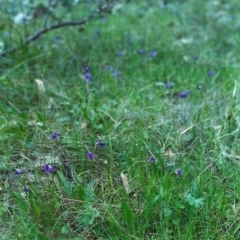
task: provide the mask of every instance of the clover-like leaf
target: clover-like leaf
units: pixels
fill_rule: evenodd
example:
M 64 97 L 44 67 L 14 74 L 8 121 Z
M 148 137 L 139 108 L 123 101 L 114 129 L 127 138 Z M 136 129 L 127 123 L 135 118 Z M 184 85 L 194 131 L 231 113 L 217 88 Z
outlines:
M 195 207 L 196 208 L 201 208 L 199 207 L 204 206 L 204 198 L 196 198 L 189 193 L 186 195 L 185 194 L 185 199 L 188 203 L 190 205 Z
M 194 205 L 196 208 L 201 208 L 199 207 L 204 206 L 204 198 L 197 198 L 196 200 L 195 198 Z

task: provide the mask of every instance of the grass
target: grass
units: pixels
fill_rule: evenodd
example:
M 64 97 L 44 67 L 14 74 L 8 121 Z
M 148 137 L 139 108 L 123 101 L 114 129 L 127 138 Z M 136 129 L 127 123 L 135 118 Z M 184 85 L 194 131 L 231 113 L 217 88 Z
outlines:
M 240 20 L 237 14 L 240 6 L 237 0 L 227 1 L 201 1 L 201 4 L 191 0 L 182 2 L 172 1 L 162 8 L 152 2 L 130 3 L 125 5 L 116 13 L 90 23 L 80 29 L 70 28 L 54 31 L 31 44 L 29 48 L 5 59 L 1 64 L 0 142 L 1 160 L 0 164 L 2 201 L 0 206 L 2 239 L 182 239 L 240 239 L 239 220 L 240 215 L 239 158 L 239 58 Z M 91 81 L 86 83 L 83 73 L 86 66 L 90 66 Z M 43 80 L 45 92 L 40 92 L 35 79 Z M 56 171 L 48 173 L 42 170 L 47 163 Z M 56 130 L 59 134 L 55 140 L 50 137 Z M 90 152 L 95 156 L 91 161 L 86 155 Z M 15 169 L 21 169 L 21 173 L 15 177 Z M 98 140 L 105 144 L 103 148 L 97 145 Z M 186 93 L 184 98 L 179 97 L 179 93 Z M 25 192 L 22 187 L 27 187 L 29 191 Z M 165 83 L 171 83 L 169 89 Z

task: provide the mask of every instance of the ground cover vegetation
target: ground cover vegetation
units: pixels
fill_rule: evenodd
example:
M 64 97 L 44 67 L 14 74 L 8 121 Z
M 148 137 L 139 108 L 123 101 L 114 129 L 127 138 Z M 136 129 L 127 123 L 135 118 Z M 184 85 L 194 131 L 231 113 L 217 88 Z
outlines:
M 0 170 L 0 189 L 1 193 L 0 212 L 1 239 L 177 239 L 181 240 L 188 239 L 240 239 L 240 191 L 239 176 L 240 172 L 239 123 L 240 18 L 239 14 L 240 4 L 238 0 L 201 1 L 187 0 L 183 1 L 139 1 L 115 2 L 110 14 L 104 14 L 80 26 L 60 28 L 49 32 L 27 45 L 23 45 L 15 52 L 1 55 L 0 64 L 1 77 L 0 101 L 0 149 L 1 153 Z M 36 26 L 26 27 L 28 23 L 16 23 L 18 27 L 1 25 L 1 52 L 18 45 L 22 29 L 28 34 L 34 32 Z M 10 21 L 5 15 L 1 15 L 1 20 Z M 83 12 L 90 9 L 85 5 Z

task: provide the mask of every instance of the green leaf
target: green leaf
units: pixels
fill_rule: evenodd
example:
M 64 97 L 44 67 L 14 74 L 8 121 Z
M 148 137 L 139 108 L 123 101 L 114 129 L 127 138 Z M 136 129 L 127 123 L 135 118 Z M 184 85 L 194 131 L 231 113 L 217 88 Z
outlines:
M 191 183 L 191 193 L 196 197 L 200 196 L 201 194 L 201 192 L 197 182 L 195 178 Z
M 93 208 L 91 204 L 87 204 L 85 207 L 85 211 L 83 212 L 79 218 L 80 223 L 82 223 L 82 224 L 87 226 L 93 224 L 94 220 L 98 217 L 100 216 L 100 214 L 96 208 Z
M 194 197 L 190 197 L 188 201 L 188 202 L 190 205 L 194 205 L 195 201 L 195 198 Z
M 164 208 L 163 211 L 165 217 L 170 217 L 172 214 L 172 210 L 169 208 Z
M 63 7 L 70 8 L 72 5 L 73 7 L 74 1 L 75 0 L 61 0 L 62 4 Z
M 194 206 L 197 208 L 201 208 L 199 207 L 204 206 L 204 199 L 202 198 L 197 198 L 199 199 L 195 199 Z
M 123 220 L 127 222 L 129 224 L 133 223 L 135 219 L 134 213 L 133 213 L 129 203 L 127 202 L 122 202 L 121 208 L 122 216 Z
M 204 199 L 202 198 L 196 198 L 189 193 L 186 195 L 185 194 L 185 198 L 189 205 L 194 206 L 196 208 L 201 208 L 199 207 L 204 206 Z
M 25 200 L 24 202 L 24 200 L 20 194 L 15 194 L 15 198 L 17 201 L 18 206 L 22 212 L 27 212 L 28 210 L 28 206 L 26 202 Z
M 41 215 L 41 210 L 39 205 L 33 193 L 30 191 L 28 194 L 30 206 L 31 208 L 31 212 L 34 216 L 35 218 L 39 219 Z
M 58 117 L 57 122 L 64 123 L 62 122 L 67 122 L 71 121 L 71 118 L 67 116 L 63 117 L 59 118 Z
M 160 196 L 161 195 L 156 195 L 154 199 L 152 199 L 143 212 L 144 216 L 147 218 L 148 218 L 153 207 L 155 203 L 159 200 Z
M 87 185 L 85 193 L 86 194 L 85 197 L 85 201 L 90 201 L 88 202 L 93 201 L 94 201 L 94 187 L 96 180 L 94 179 L 92 179 Z
M 66 224 L 62 226 L 61 231 L 62 234 L 67 234 L 69 230 L 69 228 L 67 224 Z
M 193 136 L 190 132 L 189 134 L 184 134 L 182 138 L 183 140 L 183 141 L 187 142 L 193 140 Z
M 57 175 L 59 182 L 61 182 L 63 185 L 66 191 L 68 196 L 70 197 L 72 194 L 72 189 L 73 183 L 72 183 L 68 181 L 67 180 L 64 175 L 61 171 L 57 171 Z
M 168 174 L 166 174 L 163 179 L 163 180 L 162 184 L 165 191 L 167 192 L 171 189 L 173 181 L 172 180 L 171 176 Z

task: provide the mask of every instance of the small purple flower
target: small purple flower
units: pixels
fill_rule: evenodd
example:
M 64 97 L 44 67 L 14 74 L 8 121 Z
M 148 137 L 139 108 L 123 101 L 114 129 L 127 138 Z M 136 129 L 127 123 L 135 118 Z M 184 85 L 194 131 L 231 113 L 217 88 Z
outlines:
M 23 189 L 24 192 L 26 193 L 30 192 L 29 191 L 28 187 L 24 186 Z
M 182 99 L 187 97 L 187 93 L 185 92 L 180 92 L 179 94 L 179 98 L 183 98 Z
M 92 152 L 88 152 L 87 154 L 87 158 L 90 160 L 93 160 L 95 157 L 93 153 Z
M 100 35 L 100 31 L 97 29 L 94 34 L 93 39 L 96 40 L 98 39 Z
M 192 58 L 196 61 L 199 59 L 198 55 L 196 55 Z
M 113 68 L 109 65 L 106 65 L 105 68 L 105 70 L 109 71 Z
M 211 71 L 208 71 L 208 76 L 211 77 L 214 75 L 214 71 L 213 70 L 209 70 Z
M 143 55 L 144 54 L 144 50 L 143 49 L 139 49 L 138 52 L 139 55 Z
M 124 51 L 120 51 L 120 53 L 119 51 L 117 55 L 120 57 L 123 57 L 125 53 Z
M 102 23 L 105 23 L 106 21 L 106 17 L 104 15 L 101 19 Z
M 60 133 L 58 132 L 53 132 L 51 136 L 52 141 L 53 140 L 57 140 L 58 136 L 60 136 Z
M 18 177 L 22 172 L 22 170 L 20 169 L 16 169 L 15 172 L 15 176 Z
M 112 74 L 113 77 L 116 78 L 118 77 L 119 73 L 118 74 L 117 70 L 113 69 Z
M 84 74 L 86 82 L 90 82 L 92 77 L 90 73 L 88 72 Z
M 105 68 L 105 70 L 110 71 L 111 71 L 113 77 L 116 77 L 114 78 L 118 77 L 119 73 L 118 71 L 111 66 L 110 65 L 106 65 Z
M 153 50 L 152 50 L 150 54 L 152 58 L 155 58 L 157 55 L 157 51 Z
M 50 173 L 55 172 L 55 170 L 53 166 L 49 164 L 45 164 L 43 167 L 43 169 L 46 173 Z
M 155 157 L 151 156 L 153 157 L 151 157 L 147 160 L 150 162 L 154 162 L 155 163 L 157 161 Z
M 61 36 L 57 35 L 59 36 L 56 36 L 55 38 L 57 41 L 62 39 Z
M 90 66 L 86 66 L 85 68 L 84 66 L 84 74 L 91 72 L 90 71 Z
M 178 176 L 182 176 L 183 174 L 183 173 L 181 169 L 176 169 L 175 172 Z
M 98 141 L 94 144 L 97 144 L 95 145 L 101 148 L 102 149 L 106 148 L 105 147 L 105 143 L 99 140 L 100 141 Z
M 172 88 L 173 87 L 173 83 L 171 82 L 167 82 L 165 85 L 166 88 Z
M 126 37 L 126 41 L 128 45 L 132 45 L 131 35 L 129 33 Z
M 200 85 L 196 85 L 196 89 L 199 90 L 201 89 L 201 86 Z
M 191 91 L 189 90 L 182 92 L 179 93 L 179 98 L 183 99 L 184 98 L 185 98 L 190 95 Z

